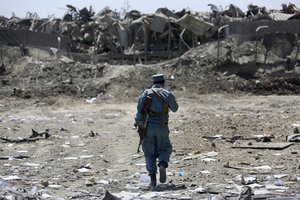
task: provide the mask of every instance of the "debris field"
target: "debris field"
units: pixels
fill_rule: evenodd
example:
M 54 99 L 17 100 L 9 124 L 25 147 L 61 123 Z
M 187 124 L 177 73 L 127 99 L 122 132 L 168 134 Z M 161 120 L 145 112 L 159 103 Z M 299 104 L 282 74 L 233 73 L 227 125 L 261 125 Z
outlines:
M 299 11 L 295 5 L 283 6 L 281 11 L 269 11 L 265 8 L 251 5 L 245 14 L 233 4 L 224 11 L 213 5 L 210 13 L 202 14 L 189 11 L 175 12 L 160 8 L 154 15 L 145 15 L 136 11 L 128 12 L 123 16 L 106 8 L 97 14 L 91 8 L 79 10 L 68 4 L 69 9 L 63 19 L 52 18 L 41 22 L 41 26 L 33 26 L 38 20 L 38 16 L 33 14 L 22 20 L 0 18 L 0 43 L 0 199 L 203 199 L 230 199 L 234 200 L 265 199 L 300 199 L 300 162 L 299 158 L 300 124 L 300 99 L 299 30 L 297 30 Z M 151 76 L 157 73 L 165 73 L 166 87 L 174 93 L 179 103 L 179 111 L 170 115 L 170 132 L 173 150 L 165 184 L 159 184 L 154 191 L 147 190 L 150 180 L 146 171 L 143 153 L 137 153 L 139 138 L 133 126 L 138 97 L 142 90 L 151 86 Z M 294 24 L 296 28 L 279 30 L 277 22 L 287 26 Z M 40 41 L 30 40 L 36 34 L 47 39 Z M 64 31 L 74 31 L 68 35 L 75 36 L 67 39 Z M 26 44 L 19 36 L 26 35 Z M 243 30 L 239 29 L 244 22 Z

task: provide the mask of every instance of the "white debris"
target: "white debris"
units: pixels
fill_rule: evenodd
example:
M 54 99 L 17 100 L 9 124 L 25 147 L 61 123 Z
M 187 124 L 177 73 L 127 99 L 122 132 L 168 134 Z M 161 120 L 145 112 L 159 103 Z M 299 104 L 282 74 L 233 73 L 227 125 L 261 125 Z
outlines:
M 107 185 L 111 182 L 108 180 L 98 180 L 100 181 L 96 181 L 96 183 L 101 184 Z
M 188 196 L 183 196 L 183 194 L 179 193 L 173 193 L 171 194 L 164 194 L 160 195 L 160 197 L 170 199 L 187 200 L 191 200 L 192 199 Z
M 21 178 L 19 176 L 13 175 L 12 176 L 2 177 L 3 180 L 20 180 Z
M 212 172 L 210 172 L 206 170 L 202 170 L 204 171 L 199 171 L 203 174 L 207 174 L 207 175 L 211 173 Z
M 266 184 L 265 187 L 266 189 L 271 190 L 277 190 L 275 191 L 282 190 L 286 190 L 290 188 L 288 187 L 282 186 L 278 186 L 274 184 Z
M 138 178 L 142 175 L 141 174 L 137 172 L 133 174 L 130 176 L 133 178 Z
M 275 180 L 276 179 L 280 179 L 288 176 L 287 174 L 282 174 L 280 175 L 274 175 Z
M 150 183 L 150 177 L 146 174 L 141 174 L 139 178 L 138 183 Z
M 266 165 L 263 166 L 253 167 L 254 169 L 261 170 L 271 170 L 272 168 L 270 166 Z
M 20 150 L 16 152 L 20 153 L 27 153 L 29 151 L 25 150 Z
M 48 187 L 54 189 L 58 189 L 62 188 L 62 185 L 50 184 L 52 185 L 48 185 Z
M 139 166 L 144 166 L 142 167 L 146 166 L 146 163 L 137 163 L 134 165 Z
M 71 63 L 75 63 L 75 61 L 67 57 L 63 56 L 62 57 L 60 60 L 62 62 L 70 64 Z M 54 54 L 56 54 L 55 52 Z M 52 47 L 51 46 L 51 48 L 52 48 Z
M 139 197 L 140 193 L 136 192 L 134 192 L 136 193 L 123 191 L 119 193 L 113 193 L 112 195 L 116 196 L 117 197 L 122 199 L 123 200 L 128 200 L 137 199 Z
M 52 198 L 52 196 L 48 194 L 44 193 L 40 196 L 42 196 L 42 198 Z
M 300 124 L 296 123 L 298 124 L 292 124 L 292 126 L 291 124 L 292 128 L 300 128 Z
M 194 193 L 201 193 L 205 192 L 204 188 L 200 186 L 199 187 L 193 190 L 190 190 Z
M 0 189 L 4 189 L 12 187 L 9 185 L 11 184 L 9 184 L 4 181 L 0 181 Z
M 95 97 L 90 99 L 85 99 L 85 102 L 88 103 L 95 103 L 96 102 L 96 98 Z
M 22 166 L 33 167 L 38 167 L 41 165 L 37 163 L 31 163 L 27 162 L 22 164 L 24 165 Z
M 263 188 L 264 186 L 264 185 L 256 183 L 251 184 L 247 185 L 252 188 Z
M 167 174 L 166 172 L 167 176 L 173 176 L 175 174 L 172 172 L 167 172 Z
M 79 159 L 83 159 L 90 158 L 94 157 L 94 155 L 84 155 L 79 157 L 81 158 Z
M 83 172 L 81 173 L 88 172 L 90 171 L 90 169 L 84 167 L 79 169 L 78 168 L 78 172 Z
M 183 161 L 186 160 L 190 160 L 199 158 L 206 159 L 204 158 L 209 158 L 218 156 L 218 152 L 216 152 L 212 151 L 214 152 L 210 152 L 199 154 L 191 155 L 187 156 L 182 159 Z
M 143 199 L 148 199 L 155 198 L 159 196 L 159 193 L 157 192 L 149 192 L 145 194 L 140 195 L 142 196 L 139 196 Z
M 202 160 L 202 161 L 207 162 L 216 161 L 216 159 L 210 158 L 205 158 L 203 159 Z
M 257 178 L 255 177 L 243 177 L 242 175 L 240 179 L 241 183 L 241 184 L 245 185 L 252 184 L 257 182 Z
M 127 189 L 132 190 L 138 190 L 141 188 L 139 186 L 135 186 L 130 184 L 128 184 L 124 187 Z
M 76 117 L 75 116 L 74 114 L 68 113 L 70 114 L 65 114 L 65 117 L 72 118 Z
M 66 160 L 76 160 L 80 158 L 77 157 L 66 157 L 62 159 Z

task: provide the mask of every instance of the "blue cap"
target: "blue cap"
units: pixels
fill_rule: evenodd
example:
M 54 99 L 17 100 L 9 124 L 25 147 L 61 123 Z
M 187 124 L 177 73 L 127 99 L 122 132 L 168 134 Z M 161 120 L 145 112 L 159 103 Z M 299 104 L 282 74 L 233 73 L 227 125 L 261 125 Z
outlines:
M 157 75 L 153 75 L 153 76 L 152 79 L 153 77 L 153 82 L 161 82 L 165 80 L 164 75 L 165 74 L 155 74 Z

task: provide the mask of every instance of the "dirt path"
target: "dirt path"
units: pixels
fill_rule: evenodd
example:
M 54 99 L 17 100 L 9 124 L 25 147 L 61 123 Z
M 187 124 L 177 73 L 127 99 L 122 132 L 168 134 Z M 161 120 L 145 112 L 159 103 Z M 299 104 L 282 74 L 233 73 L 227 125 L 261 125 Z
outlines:
M 138 139 L 137 135 L 132 128 L 136 107 L 136 102 L 120 103 L 96 101 L 95 103 L 61 98 L 51 105 L 44 100 L 34 100 L 22 101 L 11 99 L 5 99 L 1 101 L 0 129 L 2 137 L 17 138 L 30 136 L 32 128 L 38 131 L 49 130 L 50 138 L 28 143 L 0 143 L 1 170 L 0 179 L 4 182 L 14 187 L 27 189 L 22 194 L 27 195 L 61 198 L 65 199 L 69 197 L 84 199 L 96 198 L 103 199 L 105 189 L 117 195 L 126 197 L 136 195 L 145 200 L 145 195 L 154 195 L 155 199 L 167 199 L 179 197 L 187 197 L 191 199 L 207 199 L 207 192 L 217 195 L 223 194 L 229 199 L 236 199 L 238 195 L 245 186 L 241 184 L 241 176 L 248 177 L 255 177 L 261 187 L 253 188 L 253 193 L 257 195 L 261 193 L 263 189 L 273 194 L 286 195 L 299 193 L 300 183 L 296 180 L 300 178 L 299 162 L 299 145 L 295 144 L 283 150 L 277 151 L 272 150 L 240 149 L 230 148 L 235 144 L 221 140 L 208 141 L 202 136 L 214 136 L 218 134 L 228 137 L 239 135 L 245 137 L 252 137 L 265 134 L 275 136 L 272 142 L 284 142 L 286 136 L 293 133 L 292 124 L 300 124 L 300 100 L 298 96 L 238 96 L 216 95 L 202 95 L 178 98 L 180 109 L 176 114 L 171 113 L 170 130 L 174 148 L 169 169 L 167 186 L 184 184 L 186 189 L 171 191 L 167 189 L 160 193 L 150 193 L 145 190 L 146 186 L 138 183 L 141 175 L 146 173 L 143 156 L 136 154 Z M 272 175 L 284 175 L 282 179 L 285 183 L 284 187 L 271 190 L 267 189 L 267 182 Z M 227 162 L 232 166 L 241 168 L 235 169 L 224 167 Z M 256 167 L 267 166 L 271 167 L 262 171 Z M 13 194 L 3 189 L 1 195 Z M 13 159 L 20 155 L 28 157 L 21 159 Z M 117 194 L 125 190 L 126 194 Z M 92 130 L 96 136 L 90 135 Z M 3 159 L 10 155 L 10 159 Z

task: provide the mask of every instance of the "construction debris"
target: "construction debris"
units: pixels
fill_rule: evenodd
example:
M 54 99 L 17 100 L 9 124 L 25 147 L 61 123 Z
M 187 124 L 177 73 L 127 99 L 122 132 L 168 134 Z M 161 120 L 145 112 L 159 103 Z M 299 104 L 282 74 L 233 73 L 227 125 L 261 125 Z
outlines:
M 290 3 L 287 7 L 284 3 L 282 10 L 274 11 L 268 11 L 265 7 L 249 4 L 248 11 L 244 12 L 236 5 L 230 4 L 227 10 L 223 10 L 212 4 L 209 4 L 212 11 L 211 13 L 199 13 L 184 9 L 179 12 L 170 11 L 166 8 L 160 8 L 153 14 L 142 14 L 138 11 L 133 10 L 127 12 L 124 19 L 119 12 L 114 11 L 107 7 L 97 13 L 91 7 L 87 8 L 78 9 L 71 5 L 66 5 L 67 9 L 65 15 L 61 18 L 55 18 L 52 16 L 47 19 L 40 19 L 36 13 L 30 13 L 23 19 L 16 17 L 9 19 L 2 17 L 0 21 L 0 27 L 14 30 L 18 29 L 39 32 L 55 34 L 60 38 L 54 43 L 55 47 L 62 48 L 63 43 L 68 43 L 68 49 L 72 52 L 83 52 L 88 53 L 93 52 L 97 54 L 110 54 L 140 52 L 146 53 L 155 52 L 171 52 L 178 51 L 182 53 L 193 47 L 211 40 L 217 34 L 219 28 L 233 21 L 239 20 L 243 22 L 261 20 L 279 20 L 280 14 L 290 16 L 280 18 L 286 20 L 299 15 L 300 11 L 295 5 Z M 184 41 L 185 45 L 180 47 L 180 40 Z M 24 41 L 19 44 L 26 45 Z M 6 40 L 6 36 L 1 39 Z M 8 41 L 1 41 L 7 43 Z
M 267 149 L 282 150 L 292 145 L 293 145 L 293 143 L 287 142 L 276 142 L 260 143 L 254 143 L 250 142 L 250 143 L 239 144 L 235 144 L 232 148 L 241 148 L 258 149 Z
M 0 137 L 0 139 L 4 140 L 5 142 L 14 143 L 33 142 L 34 142 L 41 139 L 47 139 L 51 136 L 50 135 L 47 131 L 40 132 L 40 133 L 36 131 L 33 128 L 32 130 L 32 135 L 28 138 L 11 139 L 3 137 Z

